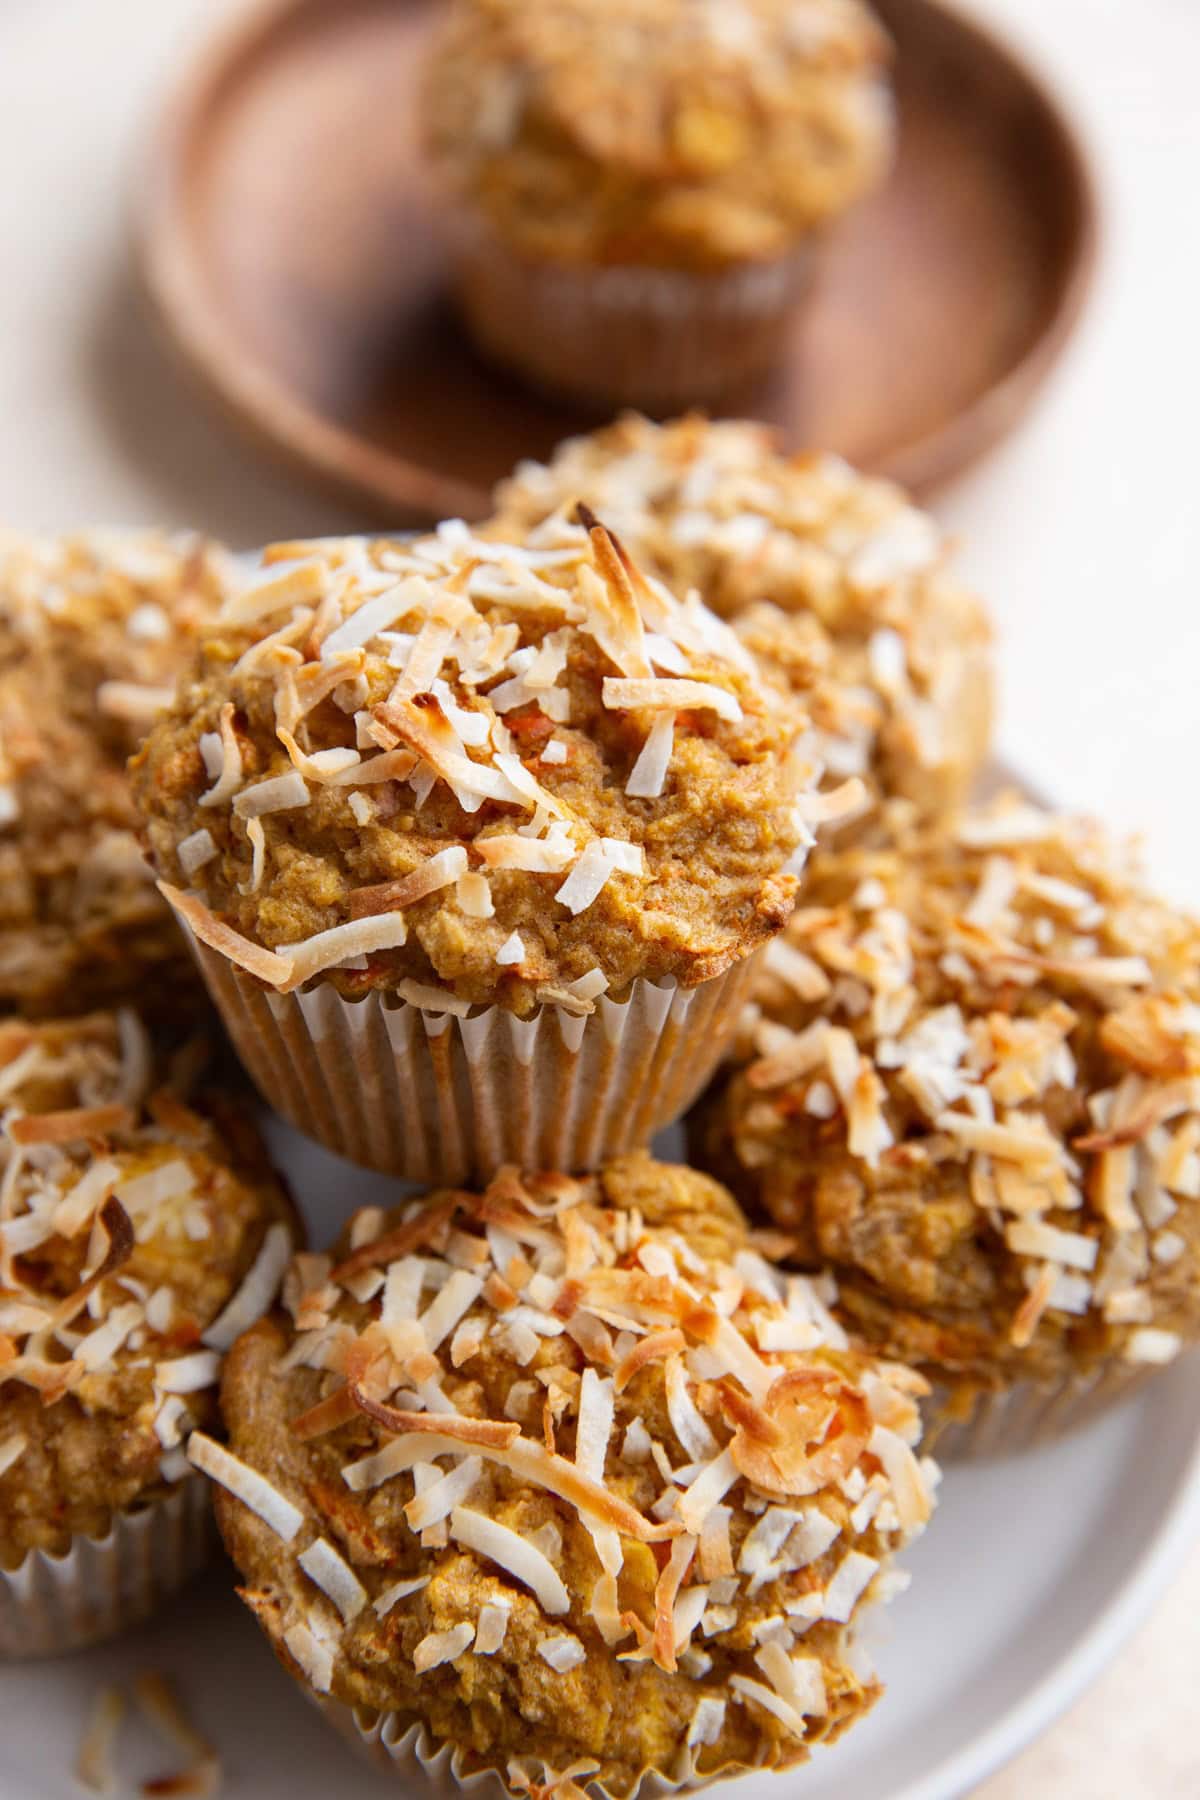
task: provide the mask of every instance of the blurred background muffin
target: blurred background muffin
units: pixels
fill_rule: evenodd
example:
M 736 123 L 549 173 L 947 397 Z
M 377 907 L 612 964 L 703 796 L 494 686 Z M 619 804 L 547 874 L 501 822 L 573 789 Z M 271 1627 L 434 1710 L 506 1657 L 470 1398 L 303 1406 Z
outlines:
M 199 991 L 182 936 L 157 892 L 138 846 L 125 764 L 157 712 L 172 699 L 175 675 L 200 626 L 235 580 L 224 550 L 196 535 L 123 531 L 50 539 L 0 532 L 0 1012 L 13 1008 L 29 1014 L 70 1014 L 137 995 L 147 1004 L 147 982 L 168 1001 L 184 985 Z
M 859 0 L 620 0 L 455 0 L 430 59 L 423 100 L 425 147 L 443 192 L 459 304 L 472 335 L 485 354 L 547 389 L 591 401 L 666 409 L 728 391 L 763 371 L 775 357 L 793 306 L 810 277 L 819 232 L 885 176 L 892 150 L 892 109 L 885 73 L 889 45 L 882 29 Z

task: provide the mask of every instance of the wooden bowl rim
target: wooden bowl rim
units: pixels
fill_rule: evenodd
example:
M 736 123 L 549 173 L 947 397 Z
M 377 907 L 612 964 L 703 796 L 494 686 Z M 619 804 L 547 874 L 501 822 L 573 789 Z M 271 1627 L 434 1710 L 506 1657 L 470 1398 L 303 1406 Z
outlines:
M 134 251 L 143 287 L 174 351 L 227 416 L 273 457 L 370 512 L 389 506 L 408 518 L 483 517 L 491 506 L 490 492 L 385 450 L 319 412 L 250 352 L 226 325 L 226 312 L 210 295 L 203 268 L 197 265 L 180 200 L 192 144 L 210 106 L 260 46 L 295 17 L 327 7 L 331 0 L 257 0 L 210 36 L 183 77 L 169 90 L 148 140 L 131 207 Z M 1084 138 L 1053 88 L 1022 52 L 954 0 L 890 0 L 934 16 L 967 39 L 1029 94 L 1052 133 L 1071 199 L 1070 228 L 1060 261 L 1065 271 L 1046 321 L 1015 363 L 955 416 L 888 452 L 874 471 L 924 495 L 941 487 L 997 447 L 1021 417 L 1077 326 L 1095 278 L 1101 239 L 1099 191 Z

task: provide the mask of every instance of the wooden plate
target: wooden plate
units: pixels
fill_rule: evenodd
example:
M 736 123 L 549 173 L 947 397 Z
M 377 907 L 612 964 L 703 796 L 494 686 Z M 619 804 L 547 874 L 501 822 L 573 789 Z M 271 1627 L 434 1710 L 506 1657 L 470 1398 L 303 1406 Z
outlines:
M 413 87 L 435 0 L 273 0 L 209 48 L 166 110 L 141 193 L 139 243 L 147 287 L 174 343 L 234 416 L 287 459 L 363 505 L 376 525 L 487 511 L 489 487 L 521 456 L 545 457 L 560 438 L 597 420 L 547 403 L 485 367 L 465 343 L 448 306 L 412 120 Z M 776 422 L 787 442 L 825 447 L 928 492 L 1011 431 L 1063 345 L 1082 303 L 1093 259 L 1095 208 L 1087 166 L 1069 125 L 1028 68 L 976 25 L 932 0 L 876 0 L 896 40 L 901 151 L 891 184 L 837 232 L 811 304 L 798 316 L 786 362 L 759 392 L 738 397 L 737 409 Z

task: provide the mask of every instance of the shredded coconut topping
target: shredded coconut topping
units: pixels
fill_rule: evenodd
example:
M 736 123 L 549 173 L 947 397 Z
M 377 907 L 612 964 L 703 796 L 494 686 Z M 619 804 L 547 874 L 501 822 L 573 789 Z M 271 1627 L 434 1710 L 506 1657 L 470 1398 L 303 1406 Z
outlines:
M 348 1534 L 337 1554 L 320 1530 L 308 1543 L 272 1486 L 246 1483 L 237 1377 L 229 1416 L 237 1458 L 213 1471 L 283 1538 L 301 1543 L 298 1570 L 330 1599 L 339 1618 L 326 1623 L 335 1687 L 342 1657 L 359 1668 L 358 1619 L 387 1617 L 418 1674 L 470 1657 L 537 1656 L 555 1677 L 585 1669 L 596 1633 L 616 1656 L 698 1676 L 720 1664 L 684 1728 L 693 1746 L 719 1742 L 729 1706 L 756 1705 L 759 1685 L 797 1742 L 825 1715 L 825 1675 L 847 1651 L 842 1639 L 876 1570 L 924 1526 L 933 1505 L 933 1465 L 917 1460 L 919 1378 L 859 1358 L 829 1310 L 829 1285 L 782 1275 L 752 1248 L 734 1211 L 678 1211 L 690 1171 L 666 1171 L 641 1156 L 614 1166 L 641 1206 L 614 1202 L 604 1178 L 528 1177 L 503 1169 L 485 1192 L 427 1199 L 348 1231 L 349 1251 L 297 1258 L 283 1292 L 298 1335 L 278 1368 L 305 1398 L 288 1420 L 297 1457 L 276 1463 L 296 1514 L 310 1522 L 314 1505 Z M 316 1630 L 310 1600 L 273 1569 L 271 1631 Z M 323 1472 L 342 1455 L 343 1501 L 310 1480 L 304 1458 L 320 1437 Z M 802 1348 L 764 1349 L 768 1324 L 805 1322 Z M 796 1649 L 814 1620 L 836 1627 L 827 1654 Z M 653 1224 L 654 1206 L 671 1193 L 670 1224 Z M 339 1452 L 337 1434 L 350 1425 L 353 1448 Z
M 858 1279 L 896 1298 L 894 1326 L 871 1300 L 872 1332 L 895 1330 L 891 1353 L 935 1366 L 938 1357 L 902 1323 L 919 1291 L 935 1313 L 949 1381 L 1036 1369 L 1048 1380 L 1078 1357 L 1138 1356 L 1139 1330 L 1169 1316 L 1161 1354 L 1175 1354 L 1181 1319 L 1200 1331 L 1195 1262 L 1188 1232 L 1172 1233 L 1167 1224 L 1200 1197 L 1200 926 L 1149 895 L 1128 856 L 1090 825 L 1009 798 L 944 828 L 909 829 L 900 813 L 877 849 L 831 851 L 817 859 L 803 905 L 765 961 L 743 1047 L 744 1065 L 703 1129 L 723 1167 L 732 1153 L 745 1181 L 785 1227 L 803 1226 L 810 1252 L 838 1263 L 844 1304 L 855 1310 Z M 939 1222 L 936 1248 L 926 1230 L 932 1207 Z M 888 1258 L 878 1253 L 880 1223 L 887 1222 Z

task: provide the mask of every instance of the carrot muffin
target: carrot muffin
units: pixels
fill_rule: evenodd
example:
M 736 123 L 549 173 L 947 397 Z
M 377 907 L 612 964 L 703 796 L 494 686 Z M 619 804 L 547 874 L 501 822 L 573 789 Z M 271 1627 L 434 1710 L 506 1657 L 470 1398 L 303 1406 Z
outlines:
M 752 952 L 778 931 L 791 910 L 806 843 L 799 712 L 768 702 L 736 637 L 694 598 L 683 604 L 636 570 L 603 526 L 594 522 L 567 549 L 531 550 L 480 541 L 458 522 L 415 544 L 345 540 L 269 549 L 264 578 L 231 602 L 132 768 L 150 851 L 171 902 L 196 935 L 208 983 L 250 1070 L 274 1105 L 347 1156 L 414 1177 L 457 1179 L 526 1153 L 529 1166 L 580 1167 L 645 1140 L 698 1090 L 732 1030 Z
M 284 1304 L 233 1347 L 221 1386 L 229 1449 L 197 1434 L 188 1453 L 219 1485 L 217 1520 L 245 1584 L 241 1591 L 283 1661 L 339 1724 L 405 1773 L 444 1752 L 458 1778 L 491 1767 L 516 1791 L 566 1775 L 624 1796 L 648 1769 L 675 1776 L 797 1764 L 860 1717 L 882 1691 L 854 1639 L 861 1611 L 903 1585 L 890 1559 L 928 1520 L 935 1470 L 917 1459 L 919 1378 L 851 1350 L 827 1307 L 828 1283 L 781 1274 L 757 1253 L 731 1197 L 704 1176 L 635 1154 L 584 1180 L 501 1172 L 483 1195 L 436 1193 L 389 1214 L 360 1212 L 330 1255 L 298 1257 L 284 1285 Z
M 199 1565 L 209 1541 L 204 1491 L 191 1475 L 181 1447 L 193 1426 L 215 1421 L 220 1355 L 270 1304 L 292 1247 L 291 1209 L 247 1120 L 226 1104 L 201 1114 L 187 1104 L 176 1087 L 192 1057 L 163 1067 L 132 1011 L 62 1021 L 0 1024 L 0 1569 L 0 1656 L 42 1655 L 101 1638 L 146 1615 Z
M 428 67 L 422 110 L 427 153 L 442 193 L 458 299 L 469 327 L 484 352 L 544 387 L 588 400 L 670 408 L 715 395 L 759 373 L 777 355 L 790 312 L 808 281 L 820 233 L 882 179 L 891 161 L 893 132 L 885 34 L 866 7 L 851 0 L 612 0 L 457 0 L 448 9 Z
M 860 476 L 835 456 L 778 454 L 766 429 L 739 421 L 713 424 L 694 416 L 661 427 L 631 414 L 601 432 L 567 441 L 548 466 L 525 462 L 497 491 L 497 510 L 487 533 L 547 545 L 570 543 L 577 534 L 572 515 L 580 499 L 601 513 L 634 555 L 680 594 L 696 587 L 775 678 L 803 694 L 829 781 L 863 776 L 874 795 L 900 793 L 933 811 L 961 802 L 989 747 L 992 704 L 991 634 L 985 611 L 949 568 L 949 547 L 935 523 L 892 484 Z
M 814 860 L 804 903 L 768 960 L 740 1070 L 696 1112 L 692 1147 L 745 1201 L 794 1235 L 798 1264 L 833 1269 L 847 1326 L 874 1350 L 916 1364 L 937 1383 L 949 1429 L 941 1448 L 1009 1447 L 1081 1417 L 1200 1336 L 1200 1010 L 1200 925 L 1150 896 L 1129 856 L 1091 825 L 1007 800 L 940 830 L 899 833 L 888 848 L 829 851 Z
M 224 552 L 200 540 L 141 533 L 99 533 L 45 541 L 0 532 L 0 1008 L 44 1015 L 79 1012 L 149 990 L 163 998 L 180 982 L 193 980 L 183 943 L 139 852 L 124 765 L 155 712 L 171 698 L 175 673 L 199 622 L 211 614 L 230 581 Z

